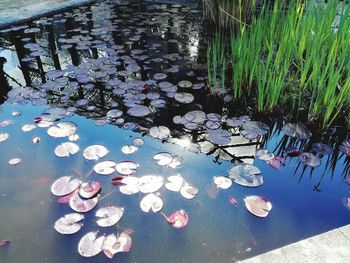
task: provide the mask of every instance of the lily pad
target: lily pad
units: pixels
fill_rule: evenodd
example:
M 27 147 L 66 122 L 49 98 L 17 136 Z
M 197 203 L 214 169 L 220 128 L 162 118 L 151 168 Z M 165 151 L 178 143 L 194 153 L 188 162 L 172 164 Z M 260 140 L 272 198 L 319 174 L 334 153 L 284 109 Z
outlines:
M 107 148 L 101 145 L 93 145 L 88 147 L 84 150 L 83 155 L 87 160 L 97 160 L 106 156 L 109 152 Z
M 173 159 L 173 155 L 171 153 L 165 152 L 161 152 L 154 155 L 153 159 L 157 162 L 157 164 L 161 166 L 165 166 L 169 165 L 172 161 Z
M 168 189 L 170 191 L 179 192 L 182 186 L 184 185 L 185 181 L 182 176 L 178 175 L 174 175 L 176 176 L 170 176 L 167 178 L 168 182 L 166 183 L 165 184 L 166 189 Z
M 50 127 L 47 131 L 48 135 L 49 135 L 52 137 L 59 138 L 68 137 L 76 132 L 77 128 L 76 124 L 71 122 L 62 122 Z
M 59 145 L 55 148 L 55 152 L 56 156 L 61 157 L 68 157 L 75 154 L 79 151 L 79 147 L 77 144 L 70 142 L 66 142 Z
M 96 173 L 102 175 L 109 175 L 115 172 L 115 170 L 116 162 L 112 161 L 102 161 L 104 162 L 100 162 L 95 165 L 94 166 L 93 168 Z
M 129 109 L 127 112 L 128 115 L 136 117 L 144 117 L 150 114 L 151 112 L 149 108 L 145 106 L 141 105 L 137 105 Z
M 312 135 L 312 134 L 308 128 L 303 124 L 298 123 L 300 124 L 286 123 L 282 128 L 282 130 L 287 136 L 294 137 L 298 138 L 302 140 L 305 139 L 309 139 Z
M 241 130 L 241 135 L 247 139 L 251 140 L 263 135 L 267 134 L 269 132 L 269 128 L 265 123 L 257 121 L 246 121 L 242 126 L 243 130 Z
M 62 217 L 55 222 L 54 227 L 56 231 L 62 234 L 73 234 L 79 231 L 83 225 L 82 223 L 77 223 L 80 221 L 84 219 L 84 215 L 77 213 L 70 213 L 72 214 L 68 214 Z
M 341 151 L 348 156 L 350 156 L 350 140 L 347 140 L 343 142 L 340 147 L 340 151 Z
M 10 159 L 8 163 L 11 165 L 16 165 L 22 162 L 22 159 L 18 158 L 14 158 Z
M 122 147 L 121 151 L 125 154 L 131 154 L 135 153 L 138 149 L 136 146 L 132 145 L 126 145 Z
M 69 204 L 71 208 L 75 211 L 79 213 L 83 213 L 91 211 L 97 204 L 99 199 L 98 197 L 93 198 L 91 199 L 87 199 L 85 200 L 81 199 L 77 192 L 71 197 Z
M 81 256 L 86 257 L 91 257 L 95 256 L 101 252 L 102 250 L 102 246 L 104 242 L 105 238 L 105 236 L 101 236 L 97 238 L 97 232 L 88 232 L 87 234 L 82 237 L 78 244 L 78 251 Z
M 162 139 L 167 139 L 170 135 L 170 129 L 164 126 L 155 126 L 151 128 L 149 134 L 154 138 L 164 140 Z
M 299 155 L 299 159 L 302 164 L 303 162 L 303 164 L 314 168 L 315 167 L 319 166 L 321 163 L 321 159 L 315 155 L 311 153 L 302 153 Z
M 116 163 L 116 167 L 115 167 L 117 172 L 123 175 L 130 175 L 134 174 L 139 165 L 135 162 L 131 161 L 124 161 L 117 164 Z
M 56 196 L 64 196 L 69 194 L 73 192 L 77 189 L 78 189 L 81 184 L 81 182 L 79 179 L 73 178 L 70 176 L 64 176 L 59 178 L 52 184 L 51 189 L 52 194 Z
M 129 195 L 135 194 L 139 192 L 139 178 L 131 176 L 126 177 L 121 180 L 122 185 L 119 188 L 120 192 L 124 194 Z
M 149 193 L 151 194 L 147 194 L 144 198 L 143 197 L 140 203 L 141 210 L 148 213 L 150 212 L 154 212 L 154 213 L 158 212 L 162 209 L 163 205 L 163 201 L 162 201 L 161 197 L 153 193 Z
M 180 93 L 176 93 L 174 99 L 175 97 L 175 100 L 181 103 L 186 104 L 192 103 L 194 101 L 194 97 L 191 93 L 181 92 Z
M 10 137 L 8 133 L 0 133 L 0 142 L 4 142 L 5 141 Z
M 221 145 L 226 145 L 232 140 L 230 139 L 232 134 L 229 131 L 221 129 L 217 129 L 215 130 L 210 130 L 206 139 L 214 144 Z
M 261 160 L 265 161 L 269 161 L 274 158 L 274 154 L 269 152 L 268 151 L 268 150 L 261 148 L 262 149 L 257 149 L 255 155 L 255 157 Z
M 181 187 L 180 192 L 180 193 L 184 198 L 189 199 L 193 199 L 198 193 L 198 189 L 191 185 L 187 183 L 186 183 Z
M 114 233 L 107 236 L 106 237 L 103 243 L 103 251 L 105 255 L 109 258 L 113 258 L 113 257 L 116 253 L 123 252 L 129 252 L 131 248 L 132 244 L 132 240 L 130 236 L 129 235 L 125 233 L 121 233 L 117 238 Z
M 133 141 L 133 145 L 137 147 L 142 147 L 144 144 L 144 140 L 141 138 L 135 138 Z
M 113 205 L 107 205 L 109 206 L 105 206 L 97 210 L 95 216 L 99 218 L 96 222 L 99 226 L 104 227 L 108 227 L 114 225 L 118 223 L 122 217 L 124 213 L 124 208 L 115 206 Z
M 230 188 L 232 184 L 232 180 L 229 178 L 225 176 L 218 176 L 213 178 L 214 182 L 214 183 L 217 187 L 222 189 L 226 189 Z
M 184 227 L 188 224 L 189 220 L 188 214 L 183 210 L 177 210 L 179 211 L 175 211 L 174 213 L 167 217 L 167 220 L 170 225 L 175 228 L 179 229 Z
M 248 164 L 238 164 L 240 165 L 233 166 L 229 171 L 229 178 L 233 179 L 235 183 L 239 184 L 243 186 L 251 187 L 255 187 L 259 186 L 264 183 L 263 182 L 263 178 L 261 174 L 261 171 L 256 167 L 252 165 Z
M 37 126 L 33 124 L 26 124 L 24 125 L 23 125 L 21 129 L 22 129 L 23 132 L 28 132 L 33 130 L 33 129 L 37 128 Z
M 272 205 L 269 200 L 268 201 L 265 197 L 253 195 L 252 196 L 248 196 L 244 199 L 245 205 L 248 211 L 252 213 L 254 215 L 258 217 L 265 217 L 268 215 L 272 208 Z
M 79 189 L 79 195 L 84 198 L 89 199 L 96 195 L 101 189 L 101 185 L 100 182 L 96 181 L 90 181 L 92 182 L 82 183 Z
M 139 191 L 143 193 L 150 193 L 158 191 L 163 185 L 164 184 L 163 179 L 164 178 L 160 176 L 150 175 L 145 175 L 147 176 L 142 176 L 139 180 L 138 185 L 139 183 Z
M 321 143 L 315 143 L 313 144 L 312 145 L 312 149 L 313 151 L 322 155 L 329 155 L 333 153 L 333 149 L 329 146 L 325 144 Z

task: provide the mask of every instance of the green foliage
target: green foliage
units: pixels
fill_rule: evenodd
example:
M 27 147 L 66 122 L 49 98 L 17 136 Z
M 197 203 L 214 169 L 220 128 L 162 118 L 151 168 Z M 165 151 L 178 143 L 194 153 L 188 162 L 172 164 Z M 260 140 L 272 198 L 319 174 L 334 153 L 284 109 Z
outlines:
M 235 98 L 249 97 L 256 97 L 258 111 L 266 111 L 286 107 L 289 111 L 304 108 L 308 110 L 310 119 L 320 117 L 324 127 L 331 125 L 343 111 L 350 112 L 350 11 L 349 4 L 340 4 L 335 1 L 317 5 L 312 1 L 304 1 L 298 0 L 285 4 L 275 0 L 273 6 L 265 5 L 258 16 L 251 19 L 250 25 L 240 24 L 239 30 L 232 31 L 229 37 L 218 33 L 208 49 L 208 82 L 215 91 L 217 87 L 216 74 L 220 73 L 222 81 L 226 81 L 226 87 L 231 85 L 233 94 Z M 224 71 L 230 74 L 230 79 L 226 80 Z

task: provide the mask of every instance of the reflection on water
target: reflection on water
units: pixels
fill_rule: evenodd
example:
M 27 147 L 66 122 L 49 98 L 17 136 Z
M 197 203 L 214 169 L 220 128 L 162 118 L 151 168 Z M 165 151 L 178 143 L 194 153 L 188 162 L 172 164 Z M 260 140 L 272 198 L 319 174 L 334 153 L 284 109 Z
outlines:
M 0 202 L 2 211 L 0 215 L 0 239 L 9 239 L 13 242 L 8 248 L 0 250 L 0 262 L 106 262 L 106 257 L 102 254 L 90 260 L 81 258 L 76 250 L 79 239 L 86 233 L 97 229 L 93 212 L 87 213 L 82 230 L 71 236 L 62 236 L 55 232 L 52 226 L 59 217 L 72 211 L 69 207 L 59 204 L 50 192 L 50 184 L 60 176 L 72 175 L 83 180 L 98 180 L 102 182 L 102 196 L 106 196 L 98 205 L 114 204 L 125 207 L 126 211 L 118 226 L 100 230 L 100 234 L 124 231 L 131 227 L 134 231 L 131 253 L 115 255 L 117 262 L 228 262 L 249 257 L 303 238 L 349 223 L 349 211 L 342 205 L 342 198 L 348 196 L 349 186 L 343 181 L 349 174 L 349 160 L 338 149 L 347 136 L 335 130 L 325 134 L 314 130 L 311 140 L 300 140 L 286 136 L 281 132 L 282 122 L 255 115 L 226 94 L 223 99 L 209 95 L 205 87 L 205 68 L 204 64 L 206 32 L 202 28 L 200 11 L 189 6 L 165 5 L 121 4 L 116 1 L 108 1 L 33 21 L 30 25 L 0 31 L 0 56 L 7 60 L 0 75 L 1 104 L 0 121 L 11 120 L 11 124 L 0 128 L 0 133 L 7 132 L 11 137 L 0 145 Z M 137 161 L 140 166 L 136 175 L 156 174 L 165 177 L 180 174 L 199 189 L 199 195 L 194 200 L 186 200 L 176 193 L 160 190 L 164 203 L 163 210 L 167 215 L 182 207 L 190 216 L 189 226 L 181 230 L 173 230 L 160 214 L 145 214 L 138 208 L 142 195 L 125 196 L 105 177 L 89 172 L 95 163 L 84 161 L 81 151 L 92 144 L 104 144 L 110 151 L 105 160 L 121 161 L 127 159 Z M 59 158 L 54 155 L 55 147 L 66 140 L 50 138 L 42 127 L 27 133 L 21 131 L 22 125 L 33 122 L 34 117 L 43 116 L 44 110 L 57 118 L 75 122 L 78 126 L 80 152 L 68 158 Z M 228 190 L 219 190 L 212 182 L 214 176 L 225 175 L 232 165 L 239 162 L 254 163 L 262 172 L 265 183 L 257 188 L 246 188 L 235 184 Z M 294 146 L 300 151 L 310 152 L 315 142 L 325 142 L 335 150 L 332 155 L 322 157 L 322 165 L 314 169 L 300 164 L 297 158 L 286 157 L 285 148 Z M 267 123 L 271 131 L 266 135 L 250 140 L 241 136 L 241 128 L 228 125 L 228 119 L 246 114 Z M 268 218 L 256 218 L 244 208 L 243 197 L 253 194 L 267 196 L 274 206 Z M 155 165 L 152 156 L 163 151 L 181 155 L 185 162 L 180 168 L 172 169 Z M 262 147 L 286 159 L 286 166 L 278 170 L 260 160 L 254 160 L 255 149 Z M 132 139 L 142 135 L 146 145 L 130 156 L 126 156 L 119 150 L 125 145 L 131 144 Z M 153 126 L 165 126 L 170 129 L 171 137 L 160 140 L 147 135 Z M 146 105 L 151 113 L 141 118 L 127 113 L 137 105 Z M 15 157 L 21 158 L 23 162 L 13 168 L 6 162 Z M 40 144 L 31 143 L 34 136 L 41 136 Z M 239 201 L 235 208 L 229 201 L 233 197 Z M 12 117 L 13 111 L 22 111 L 22 116 Z M 218 128 L 223 130 L 219 135 L 214 131 Z M 186 94 L 181 97 L 175 97 L 178 93 Z

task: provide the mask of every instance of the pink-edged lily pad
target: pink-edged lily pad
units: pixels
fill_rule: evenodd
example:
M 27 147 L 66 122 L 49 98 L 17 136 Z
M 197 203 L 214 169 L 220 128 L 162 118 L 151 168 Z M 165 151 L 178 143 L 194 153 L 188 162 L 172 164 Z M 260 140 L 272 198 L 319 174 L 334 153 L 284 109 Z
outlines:
M 115 206 L 113 205 L 107 205 L 109 206 L 105 206 L 97 210 L 95 216 L 99 218 L 96 222 L 99 226 L 104 227 L 108 227 L 114 225 L 118 223 L 122 217 L 124 213 L 124 208 Z
M 115 172 L 115 170 L 116 162 L 112 161 L 102 161 L 104 162 L 97 163 L 93 168 L 96 173 L 102 175 L 109 175 Z
M 285 158 L 280 156 L 275 156 L 275 157 L 270 160 L 269 159 L 269 164 L 273 167 L 278 170 L 285 165 Z
M 116 253 L 125 252 L 129 252 L 131 248 L 132 244 L 132 240 L 130 236 L 129 235 L 125 233 L 121 233 L 118 237 L 114 234 L 107 235 L 103 243 L 103 251 L 105 255 L 109 258 L 113 258 L 113 257 Z
M 97 232 L 90 232 L 88 233 L 82 237 L 78 244 L 78 251 L 81 256 L 86 257 L 91 257 L 95 256 L 101 252 L 102 251 L 102 247 L 105 239 L 105 236 L 101 236 L 97 238 Z
M 177 210 L 179 211 L 175 211 L 174 213 L 167 217 L 166 218 L 169 224 L 173 227 L 179 229 L 184 227 L 188 224 L 189 220 L 188 214 L 183 210 Z
M 123 175 L 130 175 L 134 174 L 139 165 L 135 162 L 131 161 L 122 161 L 124 162 L 117 163 L 115 167 L 117 172 Z
M 57 199 L 58 203 L 65 204 L 69 204 L 70 200 L 74 194 L 76 192 L 73 192 L 67 195 L 63 196 L 62 195 L 59 199 L 58 197 L 58 201 Z
M 75 191 L 80 186 L 81 182 L 79 179 L 73 178 L 70 176 L 64 176 L 59 178 L 52 184 L 51 189 L 52 194 L 56 196 L 65 196 Z
M 34 144 L 38 144 L 40 142 L 41 138 L 37 136 L 35 137 L 33 137 L 32 142 Z
M 71 208 L 75 211 L 79 213 L 83 213 L 91 211 L 97 204 L 99 199 L 98 197 L 95 197 L 91 199 L 87 199 L 85 200 L 81 198 L 77 192 L 75 192 L 75 193 L 71 198 L 69 204 Z
M 151 212 L 155 213 L 160 211 L 162 209 L 163 205 L 163 201 L 161 197 L 160 196 L 153 193 L 149 193 L 151 194 L 148 194 L 144 197 L 142 199 L 140 203 L 140 206 L 141 210 L 148 213 Z
M 60 218 L 55 222 L 54 227 L 56 231 L 62 234 L 73 234 L 79 231 L 83 225 L 82 223 L 77 223 L 80 221 L 84 219 L 84 215 L 77 213 L 70 213 L 72 214 L 68 214 Z
M 96 195 L 101 189 L 101 183 L 97 181 L 90 181 L 92 182 L 82 183 L 79 189 L 79 195 L 84 198 L 89 199 Z
M 244 200 L 247 210 L 253 214 L 258 217 L 265 217 L 268 215 L 272 208 L 272 205 L 269 200 L 264 197 L 260 196 L 253 195 L 251 196 L 247 196 Z
M 91 145 L 84 150 L 83 155 L 85 159 L 90 160 L 95 160 L 95 161 L 106 156 L 109 152 L 107 148 L 101 145 Z

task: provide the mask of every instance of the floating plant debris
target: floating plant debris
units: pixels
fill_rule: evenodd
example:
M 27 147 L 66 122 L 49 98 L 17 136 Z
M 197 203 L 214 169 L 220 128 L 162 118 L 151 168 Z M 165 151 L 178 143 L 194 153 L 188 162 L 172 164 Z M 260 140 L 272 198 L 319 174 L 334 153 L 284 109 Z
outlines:
M 118 223 L 122 217 L 124 213 L 124 208 L 115 206 L 113 205 L 107 205 L 109 206 L 105 206 L 97 210 L 95 216 L 99 218 L 96 222 L 99 226 L 104 227 L 108 227 L 114 225 Z
M 238 164 L 240 165 L 233 166 L 229 171 L 229 178 L 233 179 L 235 183 L 245 186 L 251 187 L 255 187 L 259 186 L 264 183 L 263 182 L 263 178 L 261 174 L 261 171 L 256 167 L 252 165 L 248 164 Z
M 252 196 L 248 196 L 244 198 L 245 205 L 248 211 L 252 213 L 254 215 L 258 217 L 265 217 L 268 215 L 272 208 L 272 205 L 269 200 L 268 201 L 265 197 L 253 195 Z
M 144 197 L 142 199 L 140 203 L 140 206 L 141 210 L 148 213 L 148 212 L 152 212 L 154 213 L 158 212 L 162 209 L 163 205 L 163 201 L 160 196 L 152 193 L 151 193 L 149 194 L 148 194 Z
M 94 166 L 93 168 L 96 173 L 102 175 L 109 175 L 115 172 L 115 170 L 116 162 L 112 161 L 102 161 L 104 162 L 100 162 L 95 165 Z
M 64 196 L 69 194 L 75 191 L 81 185 L 81 181 L 78 179 L 74 178 L 70 176 L 64 176 L 59 178 L 52 184 L 51 189 L 52 194 L 58 196 Z
M 68 214 L 62 217 L 55 222 L 54 227 L 56 231 L 62 234 L 73 234 L 79 231 L 83 225 L 82 223 L 77 223 L 80 221 L 84 219 L 84 215 L 77 213 L 70 213 L 72 214 Z
M 70 142 L 66 142 L 59 145 L 55 148 L 55 155 L 59 157 L 68 157 L 75 154 L 79 151 L 79 147 L 77 144 Z
M 91 145 L 84 150 L 83 154 L 85 158 L 85 159 L 89 160 L 93 160 L 97 161 L 98 159 L 102 158 L 108 154 L 109 152 L 106 147 L 105 147 L 101 145 Z

